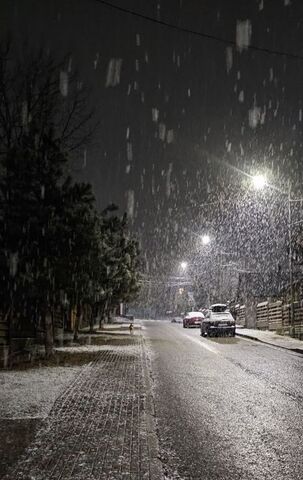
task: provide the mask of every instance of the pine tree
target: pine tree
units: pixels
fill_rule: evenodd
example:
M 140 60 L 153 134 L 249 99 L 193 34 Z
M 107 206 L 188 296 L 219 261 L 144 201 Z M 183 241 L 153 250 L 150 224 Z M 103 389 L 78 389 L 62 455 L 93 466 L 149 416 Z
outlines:
M 74 337 L 77 341 L 78 333 L 78 329 L 82 312 L 82 307 L 86 300 L 90 297 L 93 290 L 93 274 L 94 256 L 98 250 L 98 240 L 97 233 L 98 219 L 94 204 L 95 201 L 90 184 L 82 183 L 71 183 L 71 179 L 68 179 L 63 186 L 64 195 L 63 199 L 64 211 L 64 216 L 58 226 L 57 236 L 60 253 L 56 267 L 55 272 L 57 290 L 62 291 L 69 302 L 71 309 L 76 309 L 76 319 L 74 331 Z
M 66 176 L 67 160 L 68 153 L 84 144 L 92 132 L 91 122 L 92 113 L 87 107 L 87 92 L 82 87 L 75 74 L 68 74 L 64 66 L 65 60 L 56 63 L 45 51 L 29 53 L 18 59 L 14 53 L 11 44 L 0 45 L 0 164 L 0 253 L 2 304 L 7 316 L 16 318 L 22 312 L 35 309 L 44 324 L 47 354 L 51 354 L 53 339 L 52 313 L 58 294 L 56 286 L 55 267 L 62 253 L 58 249 L 57 236 L 60 222 L 64 217 L 64 210 L 62 185 Z
M 125 214 L 121 217 L 114 215 L 118 208 L 114 205 L 111 205 L 102 212 L 102 223 L 101 230 L 103 245 L 101 263 L 101 277 L 103 278 L 102 289 L 103 292 L 101 304 L 101 315 L 103 319 L 110 319 L 111 310 L 121 302 L 130 300 L 137 294 L 139 277 L 138 272 L 138 258 L 139 252 L 137 242 L 127 237 L 127 218 Z
M 42 51 L 23 60 L 12 62 L 9 45 L 5 49 L 0 44 L 0 94 L 2 101 L 0 108 L 0 298 L 5 317 L 12 319 L 30 317 L 34 319 L 35 326 L 45 330 L 45 346 L 47 357 L 53 353 L 53 323 L 54 311 L 65 299 L 77 313 L 73 338 L 77 339 L 80 320 L 84 303 L 90 305 L 92 312 L 91 327 L 98 308 L 109 316 L 111 310 L 118 302 L 132 299 L 138 288 L 138 247 L 136 242 L 127 236 L 127 217 L 116 215 L 117 207 L 110 205 L 98 216 L 95 207 L 95 201 L 90 184 L 73 182 L 67 174 L 70 152 L 84 142 L 91 133 L 91 114 L 86 106 L 86 93 L 79 85 L 75 76 L 67 74 L 62 63 L 57 63 Z

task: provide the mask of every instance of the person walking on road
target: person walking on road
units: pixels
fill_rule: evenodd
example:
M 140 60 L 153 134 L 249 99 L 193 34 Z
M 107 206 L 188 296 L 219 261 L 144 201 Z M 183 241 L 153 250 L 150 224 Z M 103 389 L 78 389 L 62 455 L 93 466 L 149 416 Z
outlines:
M 129 328 L 130 335 L 133 335 L 133 327 L 134 329 L 133 323 L 130 323 Z

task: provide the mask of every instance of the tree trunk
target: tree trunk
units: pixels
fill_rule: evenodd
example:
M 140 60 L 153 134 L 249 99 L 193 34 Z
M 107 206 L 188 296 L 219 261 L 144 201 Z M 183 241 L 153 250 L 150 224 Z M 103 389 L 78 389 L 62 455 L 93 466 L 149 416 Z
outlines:
M 105 319 L 106 310 L 107 306 L 107 300 L 106 300 L 101 304 L 100 313 L 99 327 L 101 330 L 102 326 L 102 323 Z
M 12 337 L 13 317 L 13 308 L 14 307 L 10 306 L 5 314 L 4 319 L 7 324 L 7 339 L 8 343 L 7 348 L 7 361 L 6 359 L 3 366 L 7 367 L 11 368 L 13 363 L 13 352 Z
M 113 304 L 109 304 L 107 310 L 107 315 L 108 323 L 111 323 L 112 319 L 113 318 L 115 314 L 115 310 L 113 306 L 111 305 Z
M 80 303 L 78 303 L 77 306 L 75 322 L 74 329 L 74 334 L 73 341 L 76 342 L 78 341 L 78 336 L 80 323 L 82 312 L 82 307 Z
M 46 358 L 49 358 L 54 355 L 54 339 L 53 324 L 53 320 L 51 312 L 48 308 L 43 313 L 44 317 L 45 335 L 44 340 L 45 338 L 45 352 Z
M 104 310 L 103 303 L 102 303 L 99 309 L 99 329 L 101 329 L 102 325 L 103 316 Z
M 91 306 L 90 317 L 90 333 L 94 333 L 94 326 L 96 315 L 96 311 L 97 307 L 95 306 Z
M 69 305 L 67 313 L 66 322 L 66 330 L 69 332 L 73 332 L 72 322 L 73 306 L 71 305 Z
M 110 296 L 107 300 L 106 306 L 106 310 L 105 315 L 107 319 L 107 323 L 110 323 L 111 317 L 111 309 L 112 307 L 111 302 L 111 298 Z

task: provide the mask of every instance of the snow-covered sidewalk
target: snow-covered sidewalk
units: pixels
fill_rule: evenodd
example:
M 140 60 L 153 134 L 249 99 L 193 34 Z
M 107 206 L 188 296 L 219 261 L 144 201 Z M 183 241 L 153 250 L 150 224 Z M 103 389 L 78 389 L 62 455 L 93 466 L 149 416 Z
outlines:
M 81 367 L 52 367 L 34 368 L 27 370 L 18 370 L 0 371 L 0 419 L 9 419 L 13 420 L 18 419 L 41 418 L 46 418 L 56 400 L 81 371 Z
M 54 367 L 32 368 L 28 370 L 20 370 L 0 371 L 0 478 L 16 461 L 23 452 L 25 447 L 33 441 L 36 432 L 41 426 L 47 417 L 56 400 L 65 390 L 70 383 L 74 380 L 81 370 L 80 366 L 74 367 Z
M 102 328 L 95 328 L 94 334 L 110 334 L 117 335 L 115 334 L 124 335 L 130 335 L 129 327 L 130 323 L 134 324 L 133 325 L 133 334 L 138 333 L 145 328 L 141 324 L 135 321 L 131 322 L 129 320 L 124 319 L 124 320 L 119 319 L 115 319 L 113 323 L 106 323 L 102 324 Z M 81 331 L 88 333 L 89 328 L 88 327 L 84 329 Z
M 114 333 L 125 334 L 130 335 L 129 328 L 130 323 L 134 324 L 133 325 L 133 333 L 138 332 L 142 329 L 142 325 L 140 323 L 132 322 L 128 321 L 130 320 L 124 320 L 123 322 L 121 321 L 117 321 L 113 323 L 109 324 L 103 324 L 101 329 L 97 329 L 97 333 L 107 333 L 116 334 Z
M 279 335 L 274 332 L 243 328 L 236 328 L 236 334 L 243 337 L 262 342 L 263 343 L 282 348 L 303 354 L 303 342 L 297 339 L 286 336 Z
M 37 435 L 24 454 L 4 478 L 8 480 L 14 479 L 27 480 L 69 479 L 78 480 L 107 479 L 162 479 L 161 467 L 157 458 L 158 453 L 151 394 L 143 340 L 141 335 L 132 335 L 126 345 L 125 340 L 119 345 L 93 345 L 67 348 L 84 351 L 91 350 L 96 354 L 94 360 L 84 366 L 77 372 L 72 369 L 67 388 L 60 393 Z M 38 376 L 32 384 L 33 391 L 39 391 Z M 9 401 L 9 391 L 13 395 L 17 390 L 11 387 L 6 393 L 6 401 Z M 26 416 L 28 409 L 20 408 L 19 413 Z M 41 414 L 46 415 L 47 407 L 41 409 Z M 44 375 L 48 375 L 47 368 Z

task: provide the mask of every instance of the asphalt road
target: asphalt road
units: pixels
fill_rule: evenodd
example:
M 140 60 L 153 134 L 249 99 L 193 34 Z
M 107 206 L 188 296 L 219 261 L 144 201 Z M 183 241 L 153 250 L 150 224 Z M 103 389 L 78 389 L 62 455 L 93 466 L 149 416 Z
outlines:
M 146 321 L 144 333 L 150 348 L 151 368 L 154 381 L 154 396 L 162 460 L 168 479 L 238 480 L 255 479 L 298 480 L 303 478 L 303 356 L 248 340 L 238 338 L 232 339 L 207 339 L 200 337 L 198 329 L 183 329 L 182 325 L 159 321 Z

